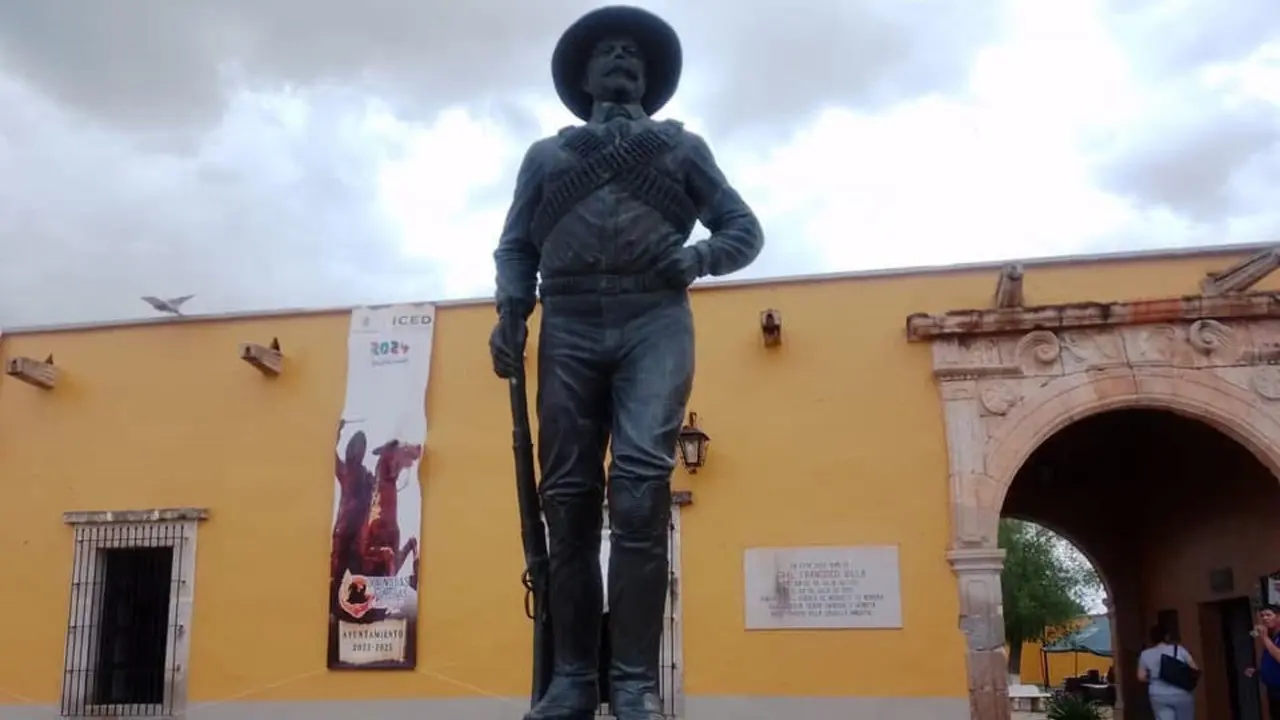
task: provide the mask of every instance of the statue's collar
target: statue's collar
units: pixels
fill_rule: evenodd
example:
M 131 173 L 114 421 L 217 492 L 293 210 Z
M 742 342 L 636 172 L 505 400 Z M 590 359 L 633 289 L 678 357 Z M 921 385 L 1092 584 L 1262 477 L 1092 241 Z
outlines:
M 620 117 L 632 120 L 637 120 L 648 117 L 639 104 L 622 104 L 607 102 L 599 102 L 594 105 L 590 121 L 596 123 L 603 123 Z

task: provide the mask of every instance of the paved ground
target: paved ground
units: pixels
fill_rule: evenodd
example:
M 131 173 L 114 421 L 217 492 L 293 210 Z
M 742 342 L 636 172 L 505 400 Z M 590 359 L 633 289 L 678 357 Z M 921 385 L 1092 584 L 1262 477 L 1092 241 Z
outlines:
M 1044 720 L 1046 714 L 1042 713 L 1018 712 L 1012 712 L 1012 720 Z M 1105 711 L 1103 717 L 1107 719 L 1111 717 L 1109 710 Z

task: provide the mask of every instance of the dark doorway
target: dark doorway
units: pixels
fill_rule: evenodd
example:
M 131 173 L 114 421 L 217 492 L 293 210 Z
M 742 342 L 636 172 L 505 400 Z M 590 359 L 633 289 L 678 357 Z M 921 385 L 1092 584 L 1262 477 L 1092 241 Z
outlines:
M 1254 640 L 1250 635 L 1253 625 L 1253 605 L 1248 597 L 1239 597 L 1217 603 L 1219 607 L 1225 664 L 1223 670 L 1226 674 L 1232 713 L 1231 720 L 1262 720 L 1261 700 L 1257 682 L 1244 676 L 1245 670 L 1254 666 Z
M 1113 658 L 1126 720 L 1150 720 L 1146 686 L 1135 678 L 1140 654 L 1146 645 L 1148 630 L 1157 624 L 1179 630 L 1184 644 L 1206 671 L 1197 693 L 1198 715 L 1208 720 L 1258 720 L 1259 690 L 1241 675 L 1251 660 L 1249 599 L 1239 599 L 1227 608 L 1222 601 L 1251 593 L 1241 579 L 1257 577 L 1278 566 L 1274 548 L 1280 547 L 1280 495 L 1276 475 L 1239 441 L 1198 420 L 1152 408 L 1104 412 L 1074 421 L 1047 439 L 1026 459 L 1004 497 L 1002 515 L 1035 522 L 1069 538 L 1091 561 L 1105 581 L 1111 605 Z
M 134 713 L 139 707 L 164 703 L 166 659 L 173 559 L 173 547 L 162 547 L 116 548 L 103 551 L 104 572 L 98 653 L 93 692 L 93 704 L 125 706 Z

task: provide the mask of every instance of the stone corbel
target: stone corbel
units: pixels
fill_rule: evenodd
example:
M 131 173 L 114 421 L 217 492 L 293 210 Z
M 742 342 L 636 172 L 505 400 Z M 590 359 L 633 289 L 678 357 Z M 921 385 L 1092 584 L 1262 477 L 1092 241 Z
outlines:
M 1280 249 L 1274 248 L 1263 251 L 1220 272 L 1208 274 L 1201 283 L 1202 294 L 1210 297 L 1246 291 L 1280 267 Z
M 239 347 L 239 357 L 267 377 L 274 377 L 279 375 L 283 368 L 283 356 L 279 340 L 274 337 L 269 346 L 265 346 L 254 343 L 242 343 Z
M 1023 284 L 1024 271 L 1021 265 L 1015 264 L 1002 267 L 997 284 L 994 299 L 996 308 L 1016 308 L 1024 305 Z
M 15 357 L 8 360 L 5 366 L 6 374 L 32 386 L 45 390 L 51 390 L 55 387 L 58 376 L 57 368 L 54 364 L 52 353 L 43 362 L 29 357 Z

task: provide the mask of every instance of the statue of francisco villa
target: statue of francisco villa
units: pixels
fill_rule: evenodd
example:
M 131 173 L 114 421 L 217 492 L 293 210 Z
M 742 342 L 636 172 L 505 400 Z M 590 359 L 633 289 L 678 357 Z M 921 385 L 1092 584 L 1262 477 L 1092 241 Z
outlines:
M 561 101 L 585 123 L 534 143 L 525 154 L 495 257 L 498 321 L 489 341 L 495 372 L 505 379 L 522 373 L 528 318 L 540 297 L 542 308 L 537 370 L 539 493 L 549 532 L 549 602 L 554 660 L 550 685 L 525 720 L 588 720 L 597 711 L 603 593 L 599 563 L 605 488 L 612 531 L 607 580 L 611 658 L 607 673 L 611 710 L 619 720 L 662 720 L 659 667 L 668 585 L 668 529 L 676 445 L 694 375 L 694 329 L 687 288 L 697 277 L 729 274 L 748 266 L 761 252 L 764 237 L 756 216 L 724 177 L 706 143 L 677 122 L 650 119 L 674 95 L 682 69 L 682 51 L 677 33 L 661 18 L 637 7 L 613 6 L 591 11 L 563 34 L 552 57 L 552 75 Z M 712 232 L 709 238 L 686 246 L 696 220 Z M 606 447 L 611 449 L 606 480 Z

